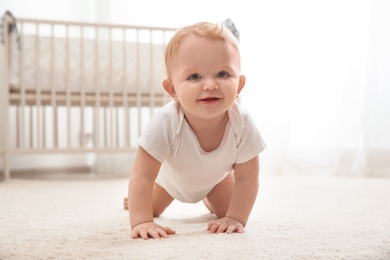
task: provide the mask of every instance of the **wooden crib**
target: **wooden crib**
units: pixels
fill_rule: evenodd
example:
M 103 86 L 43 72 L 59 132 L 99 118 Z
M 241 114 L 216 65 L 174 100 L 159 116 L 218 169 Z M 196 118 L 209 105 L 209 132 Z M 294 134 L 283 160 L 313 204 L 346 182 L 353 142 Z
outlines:
M 3 159 L 3 171 L 6 179 L 11 178 L 10 156 L 20 154 L 67 153 L 132 153 L 136 147 L 136 141 L 144 126 L 155 111 L 171 99 L 163 91 L 161 83 L 165 76 L 164 59 L 164 48 L 176 29 L 166 28 L 90 23 L 41 20 L 17 18 L 7 11 L 2 22 L 0 53 L 0 155 Z

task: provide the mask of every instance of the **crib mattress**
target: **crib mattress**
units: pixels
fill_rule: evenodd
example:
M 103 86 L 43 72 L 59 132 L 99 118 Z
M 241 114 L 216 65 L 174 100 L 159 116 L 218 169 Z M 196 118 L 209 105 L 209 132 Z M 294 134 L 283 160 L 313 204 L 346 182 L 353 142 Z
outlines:
M 21 47 L 16 44 L 16 35 L 12 35 L 15 44 L 11 44 L 10 71 L 10 79 L 11 91 L 17 93 L 22 90 L 31 93 L 42 92 L 43 98 L 49 93 L 58 92 L 58 98 L 66 93 L 79 93 L 84 92 L 88 98 L 97 93 L 115 93 L 115 98 L 124 95 L 133 98 L 137 95 L 164 94 L 162 83 L 165 76 L 164 59 L 164 45 L 162 44 L 85 39 L 73 39 L 57 37 L 49 37 L 23 34 L 21 40 Z

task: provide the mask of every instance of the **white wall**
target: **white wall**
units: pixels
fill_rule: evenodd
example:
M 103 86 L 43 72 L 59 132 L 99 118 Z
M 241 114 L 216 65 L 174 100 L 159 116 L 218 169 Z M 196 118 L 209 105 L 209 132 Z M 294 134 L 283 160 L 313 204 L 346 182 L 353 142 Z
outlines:
M 69 0 L 65 1 L 57 0 L 36 0 L 32 1 L 26 0 L 2 0 L 0 3 L 0 14 L 3 15 L 6 10 L 10 11 L 12 13 L 17 17 L 33 18 L 38 19 L 45 19 L 68 20 L 76 20 L 89 21 L 92 19 L 93 15 L 91 11 L 91 7 L 94 1 L 92 0 L 85 0 L 81 1 L 75 0 Z

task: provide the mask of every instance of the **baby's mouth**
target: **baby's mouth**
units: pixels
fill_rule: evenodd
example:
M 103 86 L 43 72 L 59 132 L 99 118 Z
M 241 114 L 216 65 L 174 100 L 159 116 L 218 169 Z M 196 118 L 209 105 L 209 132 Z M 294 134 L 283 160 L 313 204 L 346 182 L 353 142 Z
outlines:
M 200 102 L 205 105 L 210 105 L 218 103 L 221 98 L 215 97 L 209 97 L 205 98 L 199 99 L 199 103 Z
M 213 97 L 209 97 L 207 98 L 202 99 L 200 100 L 206 102 L 210 102 L 214 101 L 219 100 L 219 98 Z

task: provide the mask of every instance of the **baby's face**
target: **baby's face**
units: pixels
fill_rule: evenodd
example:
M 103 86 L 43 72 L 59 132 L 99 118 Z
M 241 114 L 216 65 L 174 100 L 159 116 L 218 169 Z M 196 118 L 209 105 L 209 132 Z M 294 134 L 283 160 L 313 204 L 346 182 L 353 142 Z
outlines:
M 244 85 L 240 83 L 240 58 L 237 50 L 226 42 L 218 40 L 210 40 L 193 35 L 190 35 L 181 42 L 177 55 L 173 57 L 171 68 L 171 79 L 176 95 L 175 100 L 181 104 L 187 117 L 192 116 L 199 118 L 207 119 L 222 116 L 233 103 L 238 93 Z

